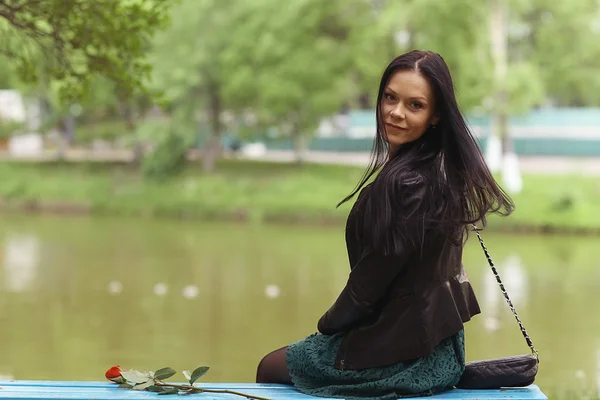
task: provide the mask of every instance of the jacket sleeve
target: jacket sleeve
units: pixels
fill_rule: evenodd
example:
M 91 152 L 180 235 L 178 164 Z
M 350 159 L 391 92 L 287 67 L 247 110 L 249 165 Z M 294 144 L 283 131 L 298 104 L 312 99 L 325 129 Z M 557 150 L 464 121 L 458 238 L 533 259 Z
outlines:
M 346 331 L 363 319 L 373 314 L 379 303 L 387 293 L 392 283 L 402 270 L 414 247 L 413 245 L 400 243 L 400 251 L 390 255 L 385 255 L 380 251 L 366 251 L 350 273 L 347 283 L 334 303 L 318 322 L 318 329 L 322 334 L 331 335 Z M 412 215 L 420 205 L 424 191 L 422 182 L 418 185 L 410 185 L 410 191 L 404 191 L 403 199 L 399 202 L 403 209 L 402 215 Z M 406 219 L 404 223 L 410 223 Z

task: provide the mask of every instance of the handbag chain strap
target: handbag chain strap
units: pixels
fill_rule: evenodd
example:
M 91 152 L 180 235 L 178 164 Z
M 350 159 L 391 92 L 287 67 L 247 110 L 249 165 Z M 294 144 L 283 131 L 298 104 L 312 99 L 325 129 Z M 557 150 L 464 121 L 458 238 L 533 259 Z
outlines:
M 532 353 L 539 362 L 539 357 L 538 352 L 535 348 L 531 339 L 528 334 L 515 309 L 509 297 L 501 279 L 497 270 L 486 247 L 482 238 L 476 225 L 473 225 L 474 230 L 479 240 L 481 246 L 489 264 L 509 307 L 517 322 L 524 337 L 526 342 Z

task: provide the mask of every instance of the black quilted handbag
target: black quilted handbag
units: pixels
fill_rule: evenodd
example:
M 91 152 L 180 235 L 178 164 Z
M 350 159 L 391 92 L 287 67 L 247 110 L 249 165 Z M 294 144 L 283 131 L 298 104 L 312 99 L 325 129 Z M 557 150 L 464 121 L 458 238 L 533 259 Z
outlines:
M 517 313 L 506 291 L 477 227 L 473 226 L 485 255 L 503 294 L 519 326 L 529 348 L 532 354 L 468 362 L 459 382 L 455 387 L 463 389 L 497 389 L 503 387 L 522 387 L 527 386 L 533 383 L 537 374 L 539 361 L 538 353 L 534 346 Z

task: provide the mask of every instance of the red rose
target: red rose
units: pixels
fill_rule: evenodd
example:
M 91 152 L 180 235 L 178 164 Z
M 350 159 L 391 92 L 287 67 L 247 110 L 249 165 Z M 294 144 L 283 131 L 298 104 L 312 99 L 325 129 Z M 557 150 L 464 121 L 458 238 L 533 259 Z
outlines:
M 124 379 L 121 375 L 121 370 L 120 366 L 114 366 L 107 370 L 108 371 L 104 374 L 107 379 L 112 381 L 116 383 L 123 383 Z

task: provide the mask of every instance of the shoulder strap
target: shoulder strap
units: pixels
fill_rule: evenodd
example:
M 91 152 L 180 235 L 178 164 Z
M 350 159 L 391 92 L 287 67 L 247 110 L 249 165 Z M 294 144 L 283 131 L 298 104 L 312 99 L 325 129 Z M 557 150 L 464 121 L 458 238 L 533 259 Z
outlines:
M 519 317 L 508 295 L 496 268 L 491 258 L 482 238 L 476 225 L 473 225 L 474 230 L 479 240 L 481 246 L 489 264 L 494 275 L 505 298 L 507 303 L 519 326 L 525 340 L 533 355 L 539 360 L 539 356 L 537 351 L 534 346 L 532 341 L 528 334 Z

